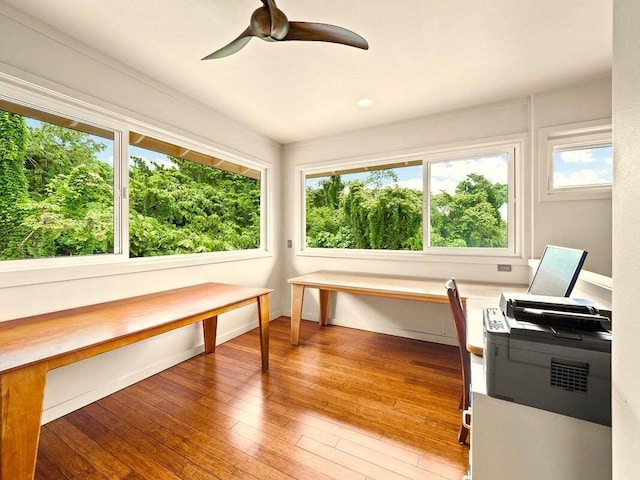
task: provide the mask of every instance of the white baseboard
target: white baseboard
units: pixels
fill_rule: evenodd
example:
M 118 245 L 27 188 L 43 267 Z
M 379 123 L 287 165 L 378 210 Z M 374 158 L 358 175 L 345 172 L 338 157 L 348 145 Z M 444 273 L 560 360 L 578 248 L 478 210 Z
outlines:
M 456 346 L 458 345 L 457 338 L 410 330 L 382 325 L 372 325 L 352 319 L 346 320 L 338 318 L 333 318 L 329 320 L 329 325 L 334 325 L 352 328 L 384 334 L 442 344 Z
M 355 318 L 351 318 L 347 320 L 342 318 L 335 317 L 329 319 L 329 324 L 351 328 L 396 336 L 401 337 L 454 346 L 458 346 L 457 338 L 449 336 L 425 332 L 411 330 L 384 325 L 367 323 L 363 320 Z M 319 313 L 303 312 L 302 319 L 319 322 Z M 285 310 L 282 314 L 286 316 L 291 316 L 291 312 Z

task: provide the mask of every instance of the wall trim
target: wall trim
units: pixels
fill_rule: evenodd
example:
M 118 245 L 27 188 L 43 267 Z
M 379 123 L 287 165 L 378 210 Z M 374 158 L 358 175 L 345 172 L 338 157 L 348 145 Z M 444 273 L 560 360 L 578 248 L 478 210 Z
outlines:
M 370 325 L 360 319 L 352 318 L 347 319 L 338 317 L 329 318 L 328 324 L 338 326 L 394 336 L 453 346 L 458 346 L 457 338 L 455 336 L 439 335 L 410 330 L 399 328 L 388 327 L 380 325 Z M 311 321 L 319 324 L 319 316 L 318 312 L 312 313 L 302 311 L 302 315 L 303 321 Z M 291 318 L 291 309 L 284 309 L 282 314 Z

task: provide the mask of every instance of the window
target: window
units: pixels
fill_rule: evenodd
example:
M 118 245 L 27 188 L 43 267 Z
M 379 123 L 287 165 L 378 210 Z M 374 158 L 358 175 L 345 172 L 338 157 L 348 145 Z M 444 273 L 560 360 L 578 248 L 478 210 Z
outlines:
M 540 153 L 546 157 L 541 160 L 540 182 L 540 200 L 553 200 L 603 198 L 610 197 L 613 180 L 613 152 L 610 120 L 560 126 L 542 129 L 540 135 Z
M 214 252 L 244 252 L 266 249 L 265 229 L 266 168 L 255 162 L 236 159 L 233 155 L 217 157 L 207 145 L 181 138 L 175 143 L 128 130 L 126 119 L 106 116 L 85 106 L 49 98 L 39 94 L 18 92 L 18 97 L 25 97 L 34 101 L 17 100 L 0 95 L 0 260 L 8 260 L 0 268 L 9 271 L 25 268 L 115 263 L 135 257 L 154 257 L 190 255 L 188 264 L 202 263 L 213 256 L 192 255 Z M 83 276 L 79 268 L 59 275 Z M 174 139 L 179 138 L 163 131 L 159 137 Z M 137 263 L 154 269 L 158 262 Z M 129 163 L 126 152 L 127 136 L 129 140 Z
M 301 170 L 304 186 L 304 213 L 303 244 L 306 249 L 347 249 L 419 252 L 445 254 L 514 255 L 516 251 L 515 204 L 515 156 L 521 145 L 509 143 L 477 148 L 458 149 L 392 163 L 372 163 L 356 166 L 337 165 L 337 167 Z
M 261 172 L 254 168 L 245 167 L 185 148 L 132 132 L 130 138 L 129 190 L 129 256 L 141 257 L 222 251 L 256 249 L 260 247 Z
M 113 159 L 115 133 L 106 129 L 28 107 L 0 100 L 0 259 L 8 260 L 112 254 L 120 248 L 114 237 L 115 216 Z

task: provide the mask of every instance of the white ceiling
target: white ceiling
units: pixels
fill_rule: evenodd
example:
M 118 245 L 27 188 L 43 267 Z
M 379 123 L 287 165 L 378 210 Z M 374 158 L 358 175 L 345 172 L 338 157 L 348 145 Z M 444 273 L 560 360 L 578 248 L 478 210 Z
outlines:
M 335 44 L 312 42 L 265 42 L 254 38 L 243 50 L 227 58 L 202 62 L 201 58 L 231 41 L 247 27 L 252 11 L 263 4 L 257 0 L 0 0 L 23 12 L 189 96 L 279 142 L 285 144 L 413 118 L 444 111 L 519 97 L 608 74 L 611 70 L 612 26 L 612 0 L 277 0 L 278 5 L 293 21 L 310 21 L 340 25 L 364 36 L 371 46 L 367 51 Z M 376 100 L 370 108 L 356 107 L 356 101 L 366 96 Z

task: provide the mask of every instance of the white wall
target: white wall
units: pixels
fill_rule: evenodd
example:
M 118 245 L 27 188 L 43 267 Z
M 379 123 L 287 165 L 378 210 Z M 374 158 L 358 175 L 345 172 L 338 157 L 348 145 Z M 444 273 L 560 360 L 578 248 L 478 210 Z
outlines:
M 272 295 L 272 316 L 290 312 L 288 277 L 319 269 L 354 270 L 394 274 L 460 278 L 469 280 L 526 283 L 528 278 L 527 256 L 540 254 L 540 246 L 552 242 L 567 244 L 584 236 L 584 226 L 577 223 L 578 213 L 588 208 L 594 223 L 611 226 L 605 201 L 597 207 L 577 202 L 557 208 L 562 226 L 545 221 L 544 208 L 534 201 L 532 180 L 537 160 L 535 146 L 536 128 L 599 118 L 610 109 L 609 79 L 505 103 L 466 109 L 285 147 L 283 168 L 281 146 L 176 92 L 45 27 L 0 4 L 0 30 L 4 41 L 0 43 L 0 71 L 138 121 L 201 141 L 232 154 L 257 159 L 272 166 L 270 239 L 273 255 L 243 261 L 135 272 L 135 268 L 123 268 L 115 274 L 78 280 L 50 281 L 29 285 L 0 287 L 0 304 L 4 305 L 0 320 L 207 281 L 218 281 L 269 286 L 277 290 Z M 396 257 L 374 258 L 332 258 L 295 255 L 297 246 L 280 253 L 286 239 L 295 240 L 297 224 L 294 171 L 297 166 L 346 159 L 383 158 L 395 154 L 425 152 L 437 147 L 525 133 L 533 140 L 524 153 L 525 230 L 523 258 L 511 259 L 512 273 L 496 273 L 496 260 L 450 261 Z M 201 343 L 199 329 L 191 327 L 51 372 L 47 389 L 45 419 L 53 418 L 197 352 Z M 456 343 L 447 307 L 341 295 L 331 311 L 334 322 L 384 332 L 450 343 Z M 228 338 L 255 325 L 255 313 L 248 309 L 221 317 L 219 337 Z M 610 256 L 604 226 L 602 238 L 597 236 L 589 258 Z M 310 295 L 305 303 L 304 318 L 317 318 L 317 300 Z M 563 237 L 547 240 L 562 227 Z M 531 229 L 536 224 L 543 234 Z M 606 266 L 606 259 L 596 264 Z
M 502 263 L 513 263 L 513 273 L 498 273 L 495 262 L 488 263 L 486 259 L 449 261 L 442 258 L 432 261 L 424 257 L 393 255 L 378 257 L 319 257 L 296 253 L 300 246 L 296 233 L 301 230 L 298 215 L 300 209 L 293 187 L 297 181 L 295 167 L 321 164 L 338 160 L 382 159 L 404 154 L 414 154 L 418 160 L 428 150 L 443 146 L 451 146 L 474 140 L 519 135 L 528 131 L 529 109 L 528 99 L 453 112 L 318 140 L 285 146 L 284 184 L 291 186 L 283 194 L 283 218 L 290 219 L 283 227 L 284 238 L 294 240 L 294 248 L 285 250 L 285 277 L 289 277 L 319 269 L 356 271 L 441 278 L 452 276 L 469 280 L 526 283 L 528 274 L 526 263 L 516 258 Z M 382 299 L 341 294 L 333 297 L 335 303 L 330 313 L 331 323 L 438 342 L 456 344 L 456 338 L 447 306 L 405 301 L 388 302 Z M 317 299 L 315 291 L 311 290 L 304 297 L 303 318 L 317 320 Z
M 77 43 L 61 34 L 20 15 L 0 5 L 0 72 L 85 102 L 132 120 L 204 143 L 229 154 L 257 161 L 270 167 L 269 209 L 270 213 L 268 229 L 271 252 L 250 259 L 189 266 L 172 263 L 159 264 L 153 270 L 134 262 L 113 266 L 82 267 L 80 275 L 77 268 L 13 273 L 0 272 L 0 321 L 8 319 L 210 281 L 272 287 L 277 289 L 271 296 L 271 317 L 280 316 L 282 271 L 279 253 L 281 216 L 281 146 L 213 111 L 204 109 L 196 100 L 190 99 Z M 50 420 L 202 351 L 201 326 L 192 326 L 52 371 L 46 381 L 44 421 Z M 247 307 L 219 317 L 218 342 L 227 340 L 258 325 L 256 307 Z M 254 367 L 260 372 L 259 358 Z
M 614 0 L 613 88 L 614 152 L 613 242 L 613 309 L 615 319 L 612 366 L 613 378 L 612 391 L 613 425 L 613 479 L 624 480 L 638 477 L 638 453 L 640 449 L 640 375 L 637 361 L 640 338 L 640 324 L 637 299 L 640 275 L 640 251 L 637 244 L 640 234 L 640 212 L 638 199 L 640 179 L 640 67 L 640 4 L 637 0 Z
M 547 177 L 541 178 L 538 174 L 540 169 L 536 166 L 532 171 L 533 192 L 532 258 L 540 258 L 546 244 L 552 244 L 581 249 L 589 251 L 584 268 L 603 275 L 611 276 L 611 216 L 611 198 L 583 200 L 561 200 L 541 201 L 538 194 L 540 181 L 545 182 Z M 586 122 L 611 118 L 611 79 L 607 78 L 600 81 L 591 82 L 552 92 L 533 95 L 532 136 L 533 155 L 537 166 L 546 162 L 546 150 L 540 151 L 538 140 L 541 128 Z
M 294 248 L 284 250 L 284 273 L 286 278 L 320 269 L 357 271 L 445 278 L 452 276 L 460 279 L 512 283 L 528 283 L 527 259 L 541 254 L 545 244 L 580 246 L 589 251 L 590 263 L 585 267 L 610 276 L 611 254 L 611 200 L 555 202 L 539 202 L 537 196 L 536 173 L 539 159 L 536 150 L 538 128 L 611 117 L 611 78 L 603 78 L 579 85 L 508 102 L 471 108 L 322 139 L 285 146 L 283 183 L 289 186 L 283 194 L 283 218 L 288 219 L 283 226 L 284 239 L 294 240 Z M 531 140 L 523 152 L 524 248 L 521 258 L 501 259 L 472 258 L 458 259 L 392 256 L 377 257 L 373 256 L 347 257 L 314 256 L 299 251 L 299 207 L 294 188 L 298 180 L 295 168 L 345 160 L 383 159 L 409 153 L 421 154 L 446 146 L 477 143 L 520 134 Z M 447 308 L 413 302 L 388 302 L 375 298 L 358 297 L 341 294 L 332 298 L 337 302 L 332 309 L 333 323 L 422 339 L 456 344 Z M 317 320 L 317 297 L 312 289 L 304 301 L 303 318 Z M 497 263 L 512 263 L 512 273 L 497 272 Z M 586 220 L 602 227 L 594 233 L 587 229 Z M 288 303 L 283 311 L 291 312 Z

